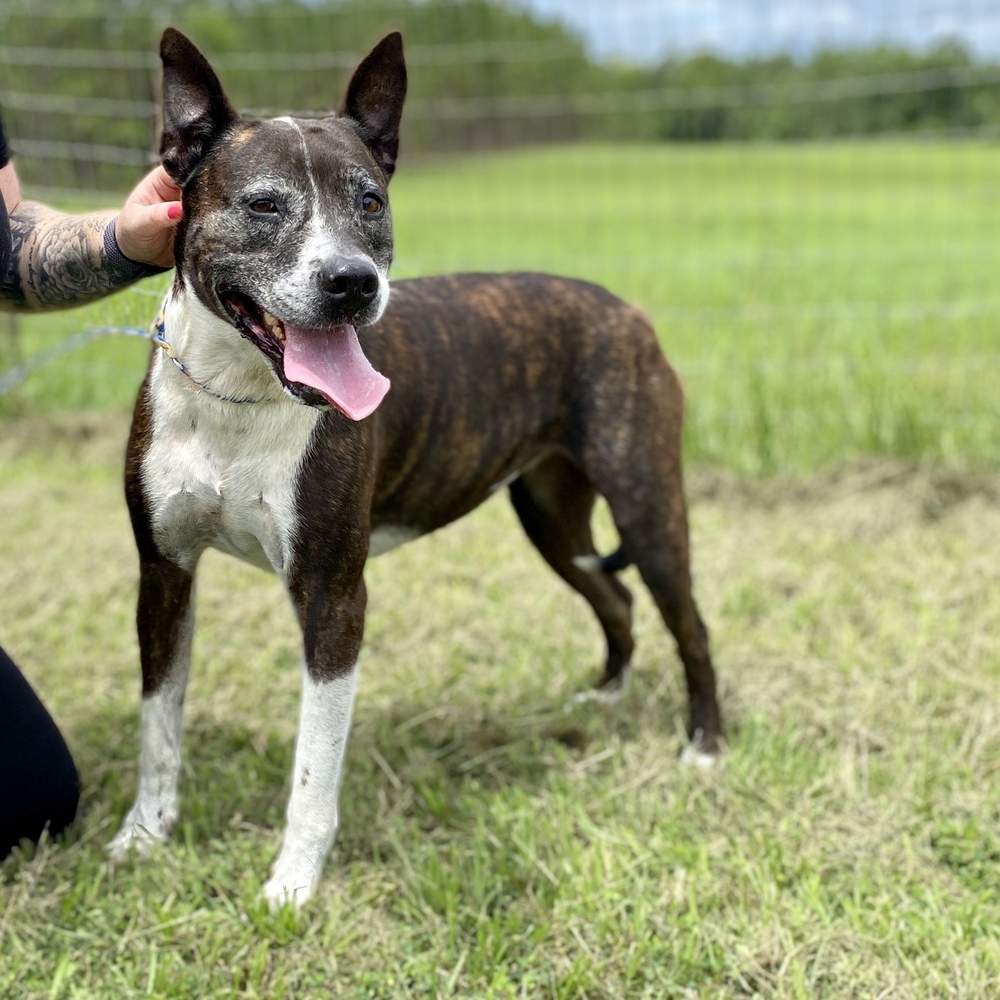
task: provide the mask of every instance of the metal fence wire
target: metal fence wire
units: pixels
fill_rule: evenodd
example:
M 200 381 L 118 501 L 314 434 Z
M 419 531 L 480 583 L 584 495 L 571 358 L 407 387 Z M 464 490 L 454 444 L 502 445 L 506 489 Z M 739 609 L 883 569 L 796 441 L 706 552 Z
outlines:
M 255 0 L 225 6 L 176 1 L 147 7 L 118 1 L 43 6 L 8 0 L 0 12 L 0 106 L 29 188 L 48 194 L 127 190 L 138 169 L 152 161 L 157 129 L 158 38 L 165 24 L 176 23 L 206 50 L 237 107 L 252 114 L 325 115 L 337 104 L 351 68 L 383 32 L 403 29 L 411 80 L 404 124 L 403 156 L 580 140 L 773 140 L 835 136 L 873 137 L 897 132 L 992 137 L 1000 126 L 1000 23 L 982 0 L 939 0 L 907 5 L 851 0 L 838 4 L 808 4 L 819 33 L 811 40 L 789 35 L 788 19 L 805 1 L 681 4 L 668 0 L 572 0 L 428 0 L 343 0 L 334 3 Z M 847 39 L 830 9 L 855 13 L 858 32 Z M 918 39 L 910 36 L 919 23 L 927 28 Z
M 815 140 L 867 146 L 901 138 L 934 148 L 991 150 L 1000 131 L 1000 16 L 987 0 L 838 0 L 837 4 L 795 0 L 707 0 L 703 4 L 666 0 L 247 0 L 232 2 L 81 0 L 74 4 L 5 0 L 0 6 L 0 107 L 26 195 L 60 204 L 113 203 L 155 159 L 159 85 L 158 39 L 166 24 L 178 25 L 205 51 L 236 107 L 251 115 L 321 116 L 334 110 L 358 61 L 387 30 L 403 30 L 410 83 L 403 123 L 402 163 L 445 171 L 462 155 L 539 146 L 576 145 L 590 170 L 595 150 L 625 141 L 636 146 L 704 150 L 716 143 L 755 149 L 800 149 Z M 717 215 L 698 220 L 700 241 L 641 240 L 643 257 L 629 247 L 627 226 L 610 238 L 568 241 L 559 260 L 540 264 L 616 286 L 624 271 L 641 294 L 669 271 L 679 295 L 656 294 L 655 319 L 676 337 L 671 356 L 696 388 L 742 373 L 748 383 L 780 373 L 793 380 L 844 371 L 842 382 L 852 381 L 851 353 L 830 340 L 830 331 L 862 326 L 873 341 L 888 329 L 941 329 L 942 342 L 919 350 L 893 347 L 872 362 L 880 379 L 960 381 L 970 374 L 995 371 L 999 359 L 982 331 L 1000 318 L 1000 301 L 988 283 L 1000 246 L 986 220 L 969 212 L 943 221 L 932 241 L 911 238 L 921 230 L 909 218 L 903 237 L 886 218 L 864 240 L 844 223 L 807 238 L 775 240 L 762 231 L 746 242 L 714 238 L 727 223 L 721 203 L 765 220 L 763 201 L 779 190 L 752 179 L 744 194 L 720 191 Z M 0 396 L 50 360 L 123 329 L 101 326 L 24 359 L 0 380 Z M 842 207 L 846 221 L 863 195 L 843 185 L 807 196 L 817 215 Z M 758 357 L 740 344 L 794 328 L 804 347 Z M 409 274 L 467 266 L 460 250 L 435 258 L 422 240 L 418 258 L 403 262 Z M 471 211 L 456 225 L 470 244 L 497 244 L 496 232 L 477 231 L 499 214 Z M 695 399 L 693 424 L 744 420 L 733 398 L 719 403 L 719 416 Z M 528 201 L 501 216 L 506 229 L 537 224 L 538 203 Z M 957 388 L 951 419 L 979 417 Z M 898 204 L 916 213 L 925 210 L 918 184 Z M 985 200 L 993 196 L 966 168 L 965 190 Z M 779 274 L 769 298 L 759 292 L 760 273 Z M 497 257 L 475 251 L 475 267 L 496 268 Z M 466 185 L 462 197 L 490 198 L 488 176 L 471 195 Z M 703 351 L 705 343 L 721 344 L 724 330 L 734 351 Z M 789 155 L 778 167 L 790 176 L 800 162 Z M 969 342 L 961 353 L 951 349 L 958 329 Z M 573 220 L 580 233 L 592 225 L 590 216 Z M 916 273 L 937 275 L 925 288 Z M 783 203 L 803 197 L 781 189 Z M 865 273 L 879 274 L 877 294 Z

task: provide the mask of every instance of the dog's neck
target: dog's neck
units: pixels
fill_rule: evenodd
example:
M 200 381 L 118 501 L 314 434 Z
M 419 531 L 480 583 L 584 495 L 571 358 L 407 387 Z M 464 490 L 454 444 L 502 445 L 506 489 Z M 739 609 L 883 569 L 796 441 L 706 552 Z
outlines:
M 210 385 L 199 381 L 176 352 L 166 336 L 166 323 L 162 306 L 154 322 L 152 332 L 153 343 L 164 351 L 176 367 L 189 381 L 193 389 L 200 393 L 205 393 L 224 402 L 239 405 L 252 405 L 259 401 L 254 397 L 229 397 L 215 392 Z
M 266 360 L 254 346 L 241 337 L 235 328 L 205 307 L 190 289 L 175 283 L 164 301 L 157 323 L 157 340 L 173 364 L 162 358 L 157 381 L 164 387 L 178 388 L 189 393 L 193 390 L 200 397 L 211 397 L 222 405 L 243 407 L 252 404 L 297 404 L 287 397 Z

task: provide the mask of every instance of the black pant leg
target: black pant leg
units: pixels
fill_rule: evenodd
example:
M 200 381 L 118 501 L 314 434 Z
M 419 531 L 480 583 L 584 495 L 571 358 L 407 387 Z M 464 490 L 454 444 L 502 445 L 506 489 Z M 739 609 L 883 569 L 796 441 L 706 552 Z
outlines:
M 7 654 L 0 647 L 0 860 L 24 839 L 37 842 L 45 827 L 53 837 L 70 825 L 76 817 L 79 801 L 79 779 L 71 754 L 57 726 L 27 681 Z

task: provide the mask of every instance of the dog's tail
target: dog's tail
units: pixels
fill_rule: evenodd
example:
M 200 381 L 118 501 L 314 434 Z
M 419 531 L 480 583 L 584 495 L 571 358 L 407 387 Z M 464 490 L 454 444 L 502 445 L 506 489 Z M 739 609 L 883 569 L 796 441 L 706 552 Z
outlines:
M 591 572 L 618 573 L 632 564 L 632 560 L 626 553 L 624 547 L 620 546 L 617 550 L 606 556 L 595 554 L 582 555 L 573 557 L 572 561 L 574 565 L 581 569 Z

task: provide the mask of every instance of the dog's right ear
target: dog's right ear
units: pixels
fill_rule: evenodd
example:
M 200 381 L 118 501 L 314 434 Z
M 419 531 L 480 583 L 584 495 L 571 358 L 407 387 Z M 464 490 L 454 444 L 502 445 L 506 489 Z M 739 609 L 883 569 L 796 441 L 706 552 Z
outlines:
M 199 163 L 217 144 L 222 135 L 238 121 L 239 117 L 226 98 L 218 78 L 206 59 L 190 40 L 176 29 L 166 28 L 161 40 L 160 52 L 163 68 L 163 127 L 160 152 L 164 167 L 177 184 L 183 186 Z

